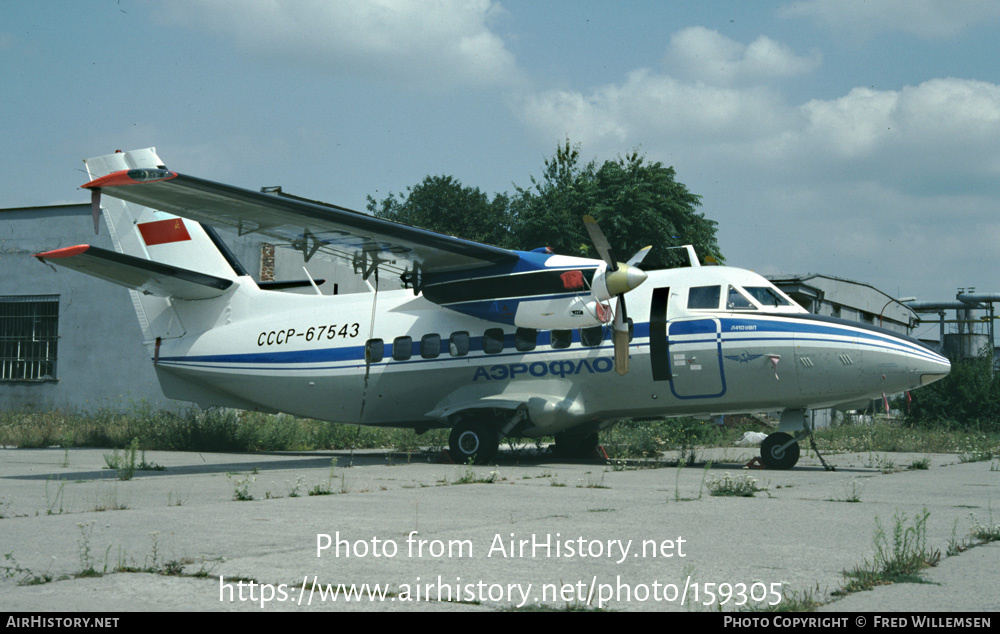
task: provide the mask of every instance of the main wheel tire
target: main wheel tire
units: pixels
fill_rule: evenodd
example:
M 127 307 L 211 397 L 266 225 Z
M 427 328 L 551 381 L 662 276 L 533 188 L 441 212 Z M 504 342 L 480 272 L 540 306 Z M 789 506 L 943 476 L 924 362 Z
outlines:
M 785 470 L 792 468 L 797 463 L 800 453 L 800 448 L 797 442 L 793 443 L 782 450 L 781 446 L 792 440 L 792 436 L 783 432 L 777 432 L 767 436 L 761 444 L 761 461 L 768 469 Z
M 496 430 L 486 423 L 475 421 L 461 421 L 452 428 L 449 439 L 449 448 L 452 460 L 456 463 L 463 464 L 471 462 L 475 464 L 481 464 L 491 461 L 495 456 L 499 447 L 499 435 Z

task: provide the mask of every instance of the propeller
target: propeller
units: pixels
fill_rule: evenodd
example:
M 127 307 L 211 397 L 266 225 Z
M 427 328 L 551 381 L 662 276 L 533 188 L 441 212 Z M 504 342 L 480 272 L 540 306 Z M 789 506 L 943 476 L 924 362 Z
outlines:
M 613 255 L 610 245 L 593 216 L 585 215 L 583 218 L 586 229 L 595 247 L 607 266 L 604 280 L 609 294 L 615 296 L 617 305 L 614 312 L 613 329 L 613 340 L 616 372 L 620 375 L 624 375 L 628 372 L 629 362 L 627 313 L 624 294 L 646 281 L 647 274 L 638 267 L 650 250 L 651 245 L 641 249 L 624 264 L 617 262 Z

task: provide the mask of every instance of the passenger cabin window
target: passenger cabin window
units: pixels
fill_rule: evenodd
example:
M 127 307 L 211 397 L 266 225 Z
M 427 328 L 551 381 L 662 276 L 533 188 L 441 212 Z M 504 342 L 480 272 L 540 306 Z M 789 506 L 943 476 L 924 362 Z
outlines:
M 468 354 L 470 347 L 470 336 L 468 332 L 464 331 L 460 331 L 452 333 L 452 334 L 449 340 L 449 351 L 451 356 L 464 356 Z
M 750 287 L 748 286 L 743 288 L 749 293 L 764 307 L 775 307 L 791 305 L 790 302 L 776 292 L 772 288 L 766 287 Z
M 437 334 L 430 334 L 422 336 L 420 347 L 421 353 L 421 357 L 425 359 L 430 359 L 438 357 L 441 351 L 441 337 Z
M 366 343 L 365 350 L 366 363 L 378 363 L 382 361 L 384 354 L 384 343 L 382 339 L 371 339 Z
M 728 293 L 726 305 L 727 309 L 732 310 L 755 310 L 756 308 L 749 299 L 746 298 L 741 292 L 731 285 L 728 287 Z
M 496 354 L 502 352 L 504 345 L 504 334 L 502 329 L 498 328 L 493 328 L 491 329 L 487 329 L 483 337 L 483 350 L 488 354 Z
M 721 287 L 717 285 L 711 286 L 693 287 L 689 289 L 688 309 L 718 309 L 720 302 Z
M 393 342 L 393 359 L 399 361 L 404 361 L 410 359 L 412 355 L 412 338 L 408 336 L 396 337 Z
M 593 327 L 581 329 L 581 342 L 583 346 L 590 347 L 595 347 L 600 345 L 603 339 L 604 330 L 603 326 L 595 326 Z
M 568 330 L 553 330 L 550 334 L 550 341 L 551 347 L 556 349 L 567 348 L 570 346 L 572 339 L 572 331 Z
M 518 328 L 515 335 L 515 346 L 518 351 L 529 351 L 534 350 L 537 344 L 537 330 L 528 328 Z

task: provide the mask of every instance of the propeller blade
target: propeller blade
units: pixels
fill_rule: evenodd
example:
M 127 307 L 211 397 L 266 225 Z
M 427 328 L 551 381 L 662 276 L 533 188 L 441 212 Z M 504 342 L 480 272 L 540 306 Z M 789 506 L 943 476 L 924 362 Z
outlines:
M 613 330 L 614 364 L 616 373 L 623 376 L 628 373 L 629 365 L 629 337 L 624 295 L 619 295 L 614 319 Z
M 643 248 L 633 255 L 626 264 L 629 266 L 638 266 L 644 259 L 651 249 L 652 245 Z
M 586 229 L 590 237 L 602 259 L 607 263 L 611 270 L 617 269 L 617 263 L 613 256 L 610 245 L 596 221 L 591 215 L 585 215 L 583 218 Z

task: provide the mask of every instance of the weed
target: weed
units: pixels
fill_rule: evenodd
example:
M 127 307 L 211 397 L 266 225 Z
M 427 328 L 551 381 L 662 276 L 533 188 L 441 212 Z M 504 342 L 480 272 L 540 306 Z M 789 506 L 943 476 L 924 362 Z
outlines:
M 131 480 L 137 470 L 164 470 L 164 466 L 146 461 L 145 450 L 141 450 L 141 459 L 137 459 L 139 452 L 139 437 L 134 437 L 124 454 L 119 454 L 118 450 L 114 449 L 111 454 L 104 454 L 104 462 L 108 468 L 116 471 L 118 479 L 124 481 Z
M 869 460 L 865 467 L 878 469 L 881 473 L 886 474 L 894 472 L 896 469 L 894 461 L 886 454 L 874 455 L 869 451 Z
M 863 490 L 864 486 L 856 480 L 852 480 L 844 484 L 844 498 L 830 499 L 830 501 L 835 501 L 851 503 L 860 503 L 861 499 L 861 494 Z
M 255 499 L 249 490 L 250 484 L 256 481 L 256 476 L 248 475 L 241 479 L 235 479 L 234 484 L 234 491 L 232 499 L 235 501 L 251 501 Z M 232 474 L 227 474 L 227 479 L 233 480 Z
M 491 484 L 505 480 L 507 479 L 501 476 L 498 470 L 491 470 L 487 476 L 480 476 L 476 473 L 471 464 L 467 464 L 464 475 L 452 481 L 452 484 L 473 484 L 478 483 L 487 484 Z
M 991 505 L 989 508 L 989 521 L 985 524 L 980 523 L 973 513 L 972 518 L 973 525 L 971 531 L 971 536 L 978 541 L 979 545 L 988 543 L 1000 540 L 1000 524 L 995 524 L 993 520 L 993 515 Z
M 94 562 L 91 554 L 90 539 L 93 529 L 94 521 L 83 523 L 76 523 L 81 532 L 81 536 L 78 540 L 78 553 L 82 570 L 75 576 L 80 577 L 90 577 L 101 576 L 102 573 L 98 572 L 94 567 Z
M 767 485 L 763 486 L 759 485 L 757 479 L 744 472 L 735 478 L 727 471 L 722 478 L 714 476 L 704 484 L 708 488 L 710 496 L 754 497 L 755 493 L 759 491 L 767 491 Z
M 771 612 L 810 612 L 826 603 L 820 598 L 822 595 L 818 583 L 814 588 L 808 589 L 801 592 L 795 591 L 787 592 L 783 592 L 780 600 L 773 605 L 759 606 L 752 606 L 747 611 Z
M 968 549 L 970 544 L 965 540 L 959 541 L 957 537 L 957 529 L 959 520 L 956 518 L 953 524 L 952 533 L 948 543 L 948 547 L 946 551 L 946 556 L 954 556 Z
M 930 466 L 931 461 L 930 457 L 926 457 L 912 462 L 908 469 L 913 470 L 928 470 Z
M 16 583 L 20 586 L 37 585 L 47 583 L 53 580 L 53 576 L 47 572 L 41 574 L 37 574 L 19 564 L 14 557 L 12 552 L 4 553 L 4 560 L 6 564 L 0 567 L 3 576 L 9 579 L 17 579 Z
M 100 512 L 112 510 L 124 510 L 128 508 L 128 501 L 119 499 L 117 486 L 112 486 L 109 491 L 106 487 L 98 494 L 93 511 Z
M 317 483 L 313 488 L 308 491 L 309 496 L 329 495 L 333 494 L 332 482 L 335 475 L 335 469 L 337 462 L 337 458 L 335 457 L 331 459 L 331 465 L 327 482 L 325 483 Z M 341 480 L 341 493 L 346 493 L 346 485 L 344 476 L 342 473 Z
M 134 437 L 125 455 L 119 454 L 118 449 L 114 449 L 111 454 L 104 454 L 104 460 L 108 469 L 116 470 L 118 479 L 124 481 L 131 480 L 134 475 L 136 468 L 136 457 L 138 449 L 138 439 Z
M 874 586 L 902 582 L 921 582 L 918 573 L 925 568 L 937 565 L 941 556 L 940 552 L 927 548 L 927 520 L 930 513 L 925 509 L 915 517 L 911 525 L 907 525 L 907 515 L 897 512 L 893 518 L 892 539 L 891 544 L 879 517 L 875 517 L 876 529 L 873 541 L 875 552 L 871 561 L 866 560 L 852 571 L 844 573 L 850 580 L 839 593 L 843 594 L 856 591 L 872 589 Z
M 592 476 L 588 471 L 586 481 L 580 480 L 577 485 L 577 488 L 604 489 L 608 489 L 611 488 L 604 483 L 604 475 L 602 472 L 600 479 L 596 480 Z
M 305 477 L 301 476 L 297 476 L 295 484 L 293 488 L 289 490 L 288 497 L 293 498 L 300 497 L 300 490 Z
M 992 448 L 979 447 L 975 447 L 958 455 L 959 463 L 982 462 L 993 460 L 992 459 L 994 455 Z
M 59 485 L 53 496 L 50 497 L 49 485 L 50 481 L 48 478 L 45 485 L 45 494 L 47 510 L 47 515 L 61 514 L 65 511 L 64 506 L 64 495 L 65 481 L 60 479 Z M 58 504 L 58 512 L 54 511 Z
M 679 480 L 681 472 L 687 465 L 686 461 L 682 460 L 678 462 L 675 473 L 675 493 L 674 497 L 675 501 L 692 501 L 702 499 L 708 473 L 712 465 L 711 461 L 706 462 L 703 469 L 701 481 L 697 498 L 681 497 L 679 490 Z

